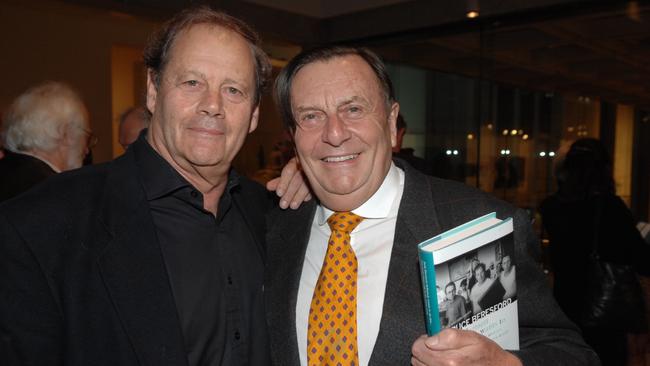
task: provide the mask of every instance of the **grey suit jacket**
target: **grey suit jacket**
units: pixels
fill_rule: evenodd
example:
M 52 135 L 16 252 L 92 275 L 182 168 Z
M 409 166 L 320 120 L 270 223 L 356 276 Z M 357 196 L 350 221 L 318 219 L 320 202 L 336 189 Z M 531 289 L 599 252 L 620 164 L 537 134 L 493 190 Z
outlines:
M 370 365 L 410 365 L 412 343 L 421 335 L 426 334 L 422 294 L 419 274 L 417 244 L 422 241 L 464 222 L 493 211 L 500 217 L 514 217 L 520 332 L 520 350 L 514 353 L 527 365 L 599 365 L 597 356 L 583 341 L 576 326 L 566 318 L 553 299 L 542 273 L 533 259 L 538 244 L 526 214 L 501 201 L 468 186 L 423 175 L 398 159 L 397 163 L 405 172 L 405 187 L 398 214 L 379 333 L 370 361 Z M 265 303 L 271 340 L 271 353 L 275 365 L 300 365 L 295 322 L 296 300 L 304 256 L 317 203 L 312 202 L 295 211 L 276 210 L 269 216 L 267 238 L 268 257 L 265 290 Z

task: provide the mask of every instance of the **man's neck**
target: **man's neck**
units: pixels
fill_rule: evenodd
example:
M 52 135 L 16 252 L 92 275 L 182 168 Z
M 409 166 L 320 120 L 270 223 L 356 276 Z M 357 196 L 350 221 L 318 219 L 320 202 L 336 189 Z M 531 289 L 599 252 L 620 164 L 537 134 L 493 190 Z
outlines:
M 204 209 L 216 216 L 219 202 L 226 188 L 228 180 L 228 171 L 222 172 L 215 172 L 215 167 L 205 168 L 195 168 L 190 170 L 184 169 L 173 163 L 172 162 L 172 167 L 192 185 L 202 193 L 204 204 Z
M 204 209 L 216 216 L 219 202 L 227 184 L 228 180 L 228 175 L 230 168 L 229 164 L 226 166 L 222 164 L 211 166 L 197 166 L 185 160 L 178 160 L 174 159 L 167 149 L 162 148 L 152 141 L 151 132 L 147 139 L 150 146 L 178 172 L 181 176 L 202 193 L 204 200 Z
M 203 195 L 204 209 L 210 212 L 215 216 L 217 215 L 218 207 L 221 196 L 222 196 L 226 186 L 227 180 L 221 185 L 213 187 L 213 189 L 208 192 L 203 192 L 202 190 Z

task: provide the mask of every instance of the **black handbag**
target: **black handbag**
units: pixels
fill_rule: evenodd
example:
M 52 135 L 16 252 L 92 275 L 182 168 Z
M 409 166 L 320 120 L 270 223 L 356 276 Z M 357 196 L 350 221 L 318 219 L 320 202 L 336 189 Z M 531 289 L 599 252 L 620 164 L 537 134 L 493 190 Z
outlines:
M 642 331 L 646 329 L 645 310 L 641 286 L 632 265 L 609 262 L 602 259 L 598 254 L 599 240 L 598 230 L 600 218 L 600 204 L 598 203 L 596 209 L 596 218 L 594 232 L 594 244 L 591 252 L 587 260 L 587 283 L 585 305 L 581 320 L 582 327 L 589 328 L 605 328 L 629 332 Z

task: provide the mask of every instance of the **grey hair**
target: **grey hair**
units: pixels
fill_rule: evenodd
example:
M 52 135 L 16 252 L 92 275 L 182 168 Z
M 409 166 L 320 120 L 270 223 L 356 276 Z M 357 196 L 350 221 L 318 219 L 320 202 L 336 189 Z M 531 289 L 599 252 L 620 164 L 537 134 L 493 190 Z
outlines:
M 5 149 L 16 152 L 27 152 L 37 149 L 48 151 L 54 151 L 66 132 L 72 125 L 84 130 L 88 117 L 84 104 L 78 93 L 65 83 L 49 81 L 32 87 L 16 98 L 5 114 L 0 135 Z

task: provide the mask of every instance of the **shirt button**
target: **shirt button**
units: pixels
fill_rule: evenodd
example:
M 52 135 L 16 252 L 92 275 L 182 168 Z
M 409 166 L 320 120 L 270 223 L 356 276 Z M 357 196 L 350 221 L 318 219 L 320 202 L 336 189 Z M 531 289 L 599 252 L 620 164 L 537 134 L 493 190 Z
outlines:
M 241 336 L 239 331 L 236 331 L 234 335 L 234 336 L 236 340 L 240 340 Z

